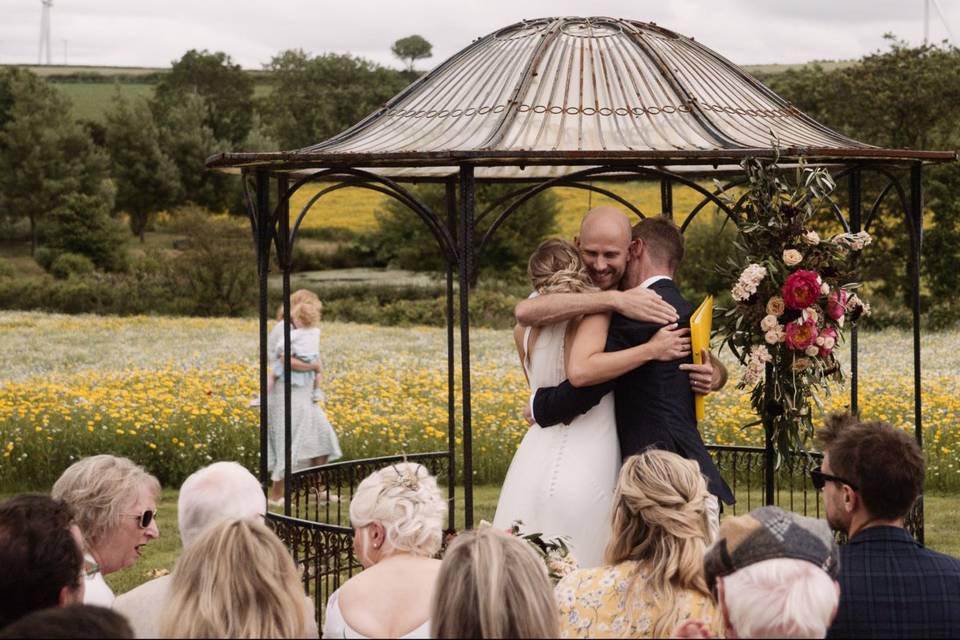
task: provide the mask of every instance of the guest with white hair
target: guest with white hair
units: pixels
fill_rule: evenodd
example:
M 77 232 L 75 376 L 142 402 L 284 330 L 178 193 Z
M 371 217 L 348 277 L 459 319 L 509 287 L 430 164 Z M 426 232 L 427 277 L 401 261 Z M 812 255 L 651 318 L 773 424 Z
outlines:
M 422 465 L 404 462 L 388 466 L 373 473 L 359 484 L 350 505 L 350 517 L 354 530 L 354 552 L 364 569 L 331 595 L 326 608 L 325 637 L 376 638 L 430 638 L 430 606 L 441 564 L 435 557 L 441 548 L 443 518 L 446 508 L 435 479 Z
M 85 540 L 85 560 L 87 564 L 84 603 L 110 607 L 114 601 L 114 595 L 103 576 L 134 565 L 141 556 L 146 545 L 160 535 L 156 516 L 161 484 L 155 477 L 127 458 L 103 454 L 84 458 L 67 468 L 53 486 L 51 494 L 54 499 L 63 501 L 73 509 L 77 523 Z
M 246 468 L 235 462 L 217 462 L 195 472 L 186 479 L 181 487 L 178 502 L 178 521 L 180 537 L 184 548 L 188 548 L 205 529 L 219 521 L 228 518 L 262 519 L 266 512 L 266 502 L 263 490 L 259 482 Z M 159 632 L 159 616 L 168 602 L 171 576 L 166 575 L 144 583 L 130 591 L 117 597 L 114 607 L 129 619 L 137 638 L 148 638 L 157 637 Z
M 726 518 L 721 526 L 719 539 L 706 555 L 704 562 L 707 582 L 717 595 L 725 627 L 725 638 L 824 638 L 837 610 L 839 599 L 839 549 L 826 522 L 767 506 L 755 510 L 745 516 Z M 707 637 L 694 621 L 678 628 L 675 637 Z

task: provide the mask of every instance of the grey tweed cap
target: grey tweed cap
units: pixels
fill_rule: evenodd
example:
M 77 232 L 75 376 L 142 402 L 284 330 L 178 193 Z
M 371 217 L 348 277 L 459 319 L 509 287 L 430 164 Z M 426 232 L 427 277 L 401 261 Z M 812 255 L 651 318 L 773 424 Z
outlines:
M 726 576 L 752 564 L 770 559 L 789 558 L 808 561 L 826 571 L 833 579 L 837 579 L 839 571 L 839 550 L 835 539 L 827 523 L 822 520 L 805 517 L 770 505 L 753 510 L 748 515 L 725 518 L 721 526 L 719 538 L 705 555 L 705 570 L 708 586 L 712 591 L 718 577 Z

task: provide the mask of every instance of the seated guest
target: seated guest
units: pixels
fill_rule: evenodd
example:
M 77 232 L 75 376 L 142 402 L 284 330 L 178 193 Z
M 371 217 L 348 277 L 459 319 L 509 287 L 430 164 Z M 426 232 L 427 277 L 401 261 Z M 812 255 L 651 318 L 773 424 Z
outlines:
M 24 617 L 0 631 L 0 640 L 19 638 L 20 639 L 94 639 L 117 640 L 132 638 L 133 633 L 126 619 L 121 615 L 107 608 L 88 605 L 74 605 L 63 608 L 47 609 L 34 612 Z
M 926 549 L 904 529 L 904 520 L 924 488 L 924 464 L 921 449 L 912 436 L 884 422 L 861 422 L 853 416 L 831 416 L 818 435 L 824 454 L 822 466 L 812 473 L 814 484 L 822 489 L 827 519 L 831 526 L 846 533 L 849 539 L 840 552 L 840 607 L 827 637 L 960 637 L 960 560 Z
M 724 635 L 728 638 L 823 638 L 837 610 L 839 587 L 836 581 L 838 570 L 838 547 L 829 528 L 823 521 L 784 511 L 768 505 L 743 516 L 726 518 L 721 525 L 719 539 L 705 556 L 705 570 L 708 587 L 715 590 L 725 624 Z M 705 637 L 679 633 L 680 637 Z
M 178 520 L 180 537 L 184 548 L 188 548 L 208 526 L 227 518 L 262 519 L 266 512 L 266 503 L 263 490 L 256 478 L 247 469 L 235 462 L 217 462 L 195 472 L 186 479 L 181 487 L 178 502 Z M 168 601 L 171 576 L 167 575 L 153 579 L 116 598 L 114 608 L 129 619 L 138 638 L 153 638 L 159 635 L 159 618 Z M 308 635 L 317 636 L 315 619 L 311 616 L 309 622 Z
M 128 459 L 105 454 L 84 458 L 67 468 L 55 483 L 51 491 L 52 497 L 67 503 L 73 510 L 86 544 L 87 562 L 96 564 L 99 570 L 87 572 L 84 603 L 110 607 L 114 602 L 114 594 L 102 576 L 134 565 L 148 543 L 160 535 L 156 517 L 160 486 L 156 478 Z
M 557 609 L 545 564 L 527 542 L 496 529 L 487 527 L 462 533 L 451 544 L 445 553 L 435 592 L 432 610 L 432 638 L 556 638 L 559 632 Z
M 329 596 L 323 633 L 324 637 L 377 638 L 427 638 L 430 630 L 430 604 L 441 563 L 435 557 L 441 548 L 443 522 L 446 506 L 435 480 L 421 464 L 397 463 L 374 472 L 359 484 L 350 504 L 350 517 L 354 532 L 354 552 L 364 569 Z
M 299 570 L 284 545 L 266 525 L 249 519 L 223 520 L 209 527 L 185 549 L 175 565 L 170 584 L 167 606 L 160 616 L 159 636 L 167 638 L 307 638 L 308 620 L 313 614 L 305 598 Z
M 37 610 L 53 607 L 63 607 L 82 602 L 84 593 L 82 539 L 69 506 L 44 495 L 23 495 L 0 502 L 0 628 L 5 627 L 23 616 Z
M 708 590 L 703 573 L 703 559 L 709 535 L 706 482 L 697 464 L 674 453 L 660 450 L 647 450 L 626 460 L 620 471 L 613 504 L 612 533 L 605 554 L 605 566 L 576 571 L 564 577 L 555 589 L 560 611 L 560 632 L 563 637 L 667 637 L 682 622 L 688 619 L 702 620 L 714 635 L 721 631 L 721 619 Z

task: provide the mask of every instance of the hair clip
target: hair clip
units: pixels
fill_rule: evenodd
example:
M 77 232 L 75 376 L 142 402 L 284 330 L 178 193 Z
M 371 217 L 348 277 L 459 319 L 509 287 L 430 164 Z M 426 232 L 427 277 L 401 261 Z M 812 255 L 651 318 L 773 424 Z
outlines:
M 418 470 L 422 466 L 418 464 L 413 470 L 402 472 L 397 468 L 395 464 L 390 465 L 397 474 L 397 479 L 393 482 L 394 486 L 402 486 L 407 489 L 415 491 L 419 489 L 420 483 L 420 479 L 418 475 Z

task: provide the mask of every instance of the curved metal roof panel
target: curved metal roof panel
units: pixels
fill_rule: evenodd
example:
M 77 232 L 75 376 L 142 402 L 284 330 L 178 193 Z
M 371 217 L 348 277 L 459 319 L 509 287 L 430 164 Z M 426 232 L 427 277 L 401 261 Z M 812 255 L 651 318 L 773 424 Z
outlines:
M 614 163 L 735 165 L 748 156 L 805 157 L 812 161 L 890 160 L 955 161 L 957 152 L 881 149 L 846 137 L 813 120 L 723 57 L 693 40 L 651 23 L 603 17 L 559 17 L 519 22 L 479 39 L 418 80 L 358 124 L 319 144 L 290 151 L 262 153 L 219 153 L 206 161 L 209 168 L 257 167 L 299 171 L 337 165 L 371 167 L 391 175 L 435 177 L 460 164 L 513 167 L 490 173 L 501 178 L 525 178 L 522 166 Z
M 872 148 L 818 124 L 725 59 L 691 39 L 651 24 L 621 18 L 544 18 L 514 24 L 478 40 L 435 69 L 359 124 L 324 142 L 302 149 L 298 153 L 351 154 L 452 152 L 687 151 L 769 148 L 773 133 L 784 147 L 842 148 Z

